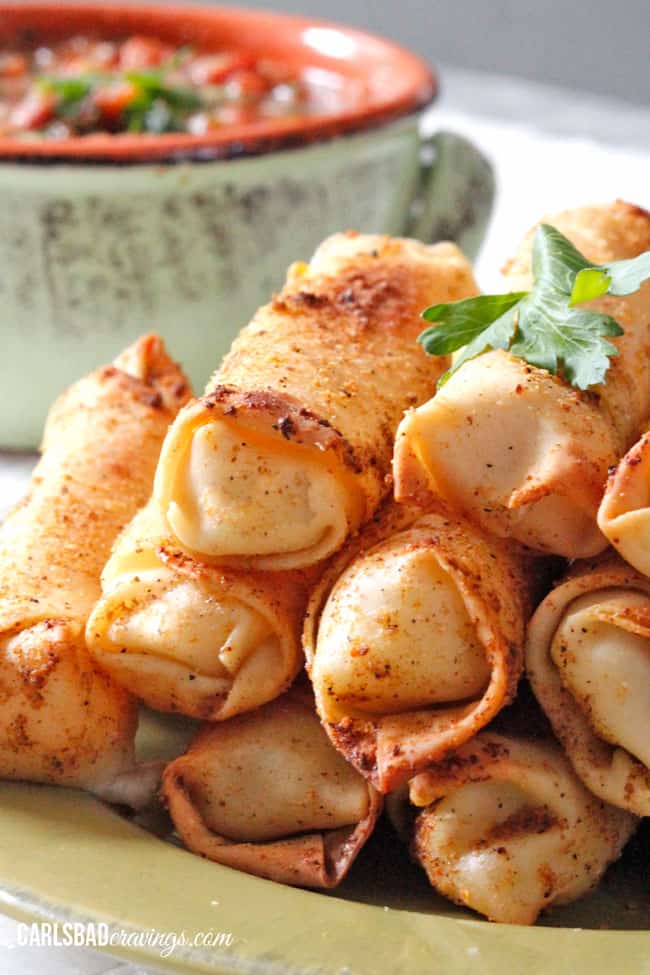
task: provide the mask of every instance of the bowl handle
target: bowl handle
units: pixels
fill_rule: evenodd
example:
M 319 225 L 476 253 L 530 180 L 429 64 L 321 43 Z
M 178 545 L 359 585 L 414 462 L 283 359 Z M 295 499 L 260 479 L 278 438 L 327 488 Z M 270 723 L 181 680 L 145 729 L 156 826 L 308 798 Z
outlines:
M 491 164 L 471 142 L 455 133 L 440 131 L 421 140 L 420 178 L 406 230 L 408 235 L 424 241 L 451 240 L 457 243 L 469 258 L 474 258 L 482 242 L 492 209 L 495 189 L 494 173 Z

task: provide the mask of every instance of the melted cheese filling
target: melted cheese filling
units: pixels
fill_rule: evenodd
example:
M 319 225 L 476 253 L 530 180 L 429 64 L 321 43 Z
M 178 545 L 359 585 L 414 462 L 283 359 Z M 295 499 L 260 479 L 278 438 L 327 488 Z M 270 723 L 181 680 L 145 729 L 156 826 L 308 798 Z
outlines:
M 260 556 L 316 550 L 319 558 L 329 554 L 341 545 L 348 531 L 347 502 L 345 491 L 334 474 L 305 451 L 287 444 L 286 449 L 244 441 L 243 434 L 224 422 L 216 421 L 199 427 L 194 433 L 188 453 L 180 467 L 166 513 L 170 526 L 182 544 L 194 551 L 212 556 Z
M 490 669 L 462 599 L 452 579 L 440 566 L 432 553 L 422 550 L 401 550 L 399 537 L 359 560 L 342 576 L 327 602 L 321 618 L 312 678 L 327 709 L 330 704 L 334 714 L 338 707 L 369 713 L 389 714 L 431 705 L 462 701 L 480 695 L 488 684 Z
M 597 735 L 611 744 L 625 749 L 650 768 L 650 639 L 621 627 L 614 622 L 598 618 L 597 611 L 623 611 L 627 608 L 650 609 L 650 599 L 645 595 L 627 590 L 612 589 L 582 596 L 571 604 L 556 632 L 551 648 L 551 657 L 558 668 L 563 682 L 587 717 Z

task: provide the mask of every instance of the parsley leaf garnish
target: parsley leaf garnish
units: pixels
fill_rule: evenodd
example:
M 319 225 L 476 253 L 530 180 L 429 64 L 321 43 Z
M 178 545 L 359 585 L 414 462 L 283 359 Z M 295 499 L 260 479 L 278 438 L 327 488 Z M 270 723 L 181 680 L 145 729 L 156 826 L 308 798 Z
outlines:
M 603 381 L 610 365 L 610 359 L 619 352 L 607 338 L 622 335 L 624 331 L 611 316 L 575 306 L 606 294 L 623 295 L 635 292 L 650 275 L 650 251 L 632 260 L 616 262 L 596 268 L 554 227 L 543 224 L 536 231 L 532 251 L 533 289 L 529 292 L 489 295 L 433 306 L 422 313 L 425 320 L 438 324 L 424 331 L 418 338 L 429 355 L 444 355 L 462 349 L 452 366 L 439 381 L 440 386 L 467 361 L 491 349 L 503 349 L 533 365 L 559 375 L 582 391 Z
M 644 281 L 650 278 L 650 252 L 646 252 L 633 259 L 623 260 L 611 264 L 585 268 L 578 273 L 574 285 L 570 302 L 572 306 L 596 299 L 608 293 L 615 296 L 624 296 L 639 290 Z
M 446 355 L 463 347 L 461 355 L 456 359 L 451 369 L 440 378 L 439 385 L 443 385 L 454 371 L 471 358 L 491 349 L 509 349 L 515 330 L 515 308 L 528 292 L 517 292 L 500 295 L 486 295 L 431 307 L 425 310 L 422 317 L 431 322 L 440 322 L 436 327 L 425 330 L 418 338 L 429 355 Z

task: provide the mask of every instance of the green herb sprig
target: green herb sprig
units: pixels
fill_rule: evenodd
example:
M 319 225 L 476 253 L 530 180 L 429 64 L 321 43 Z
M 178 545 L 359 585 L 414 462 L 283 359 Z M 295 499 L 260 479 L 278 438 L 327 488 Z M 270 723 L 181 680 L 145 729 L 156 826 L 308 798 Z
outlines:
M 533 365 L 559 375 L 576 388 L 585 390 L 604 381 L 611 359 L 619 353 L 609 338 L 623 335 L 623 329 L 611 316 L 588 309 L 576 307 L 606 294 L 627 295 L 637 291 L 650 276 L 650 251 L 634 259 L 594 267 L 555 227 L 543 223 L 537 230 L 533 241 L 532 266 L 534 285 L 530 292 L 515 292 L 499 295 L 488 295 L 430 307 L 423 312 L 423 319 L 436 325 L 423 331 L 418 339 L 429 355 L 446 355 L 462 349 L 452 366 L 439 380 L 442 386 L 465 362 L 491 349 L 503 349 Z

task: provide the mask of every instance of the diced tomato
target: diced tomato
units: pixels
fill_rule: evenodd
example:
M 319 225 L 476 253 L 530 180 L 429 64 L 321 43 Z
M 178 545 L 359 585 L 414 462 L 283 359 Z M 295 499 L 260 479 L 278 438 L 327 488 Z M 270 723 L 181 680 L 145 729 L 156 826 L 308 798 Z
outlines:
M 155 36 L 136 33 L 121 40 L 90 37 L 79 34 L 46 46 L 0 50 L 0 131 L 14 133 L 41 129 L 48 138 L 63 137 L 64 125 L 72 136 L 102 131 L 112 133 L 145 127 L 152 131 L 178 130 L 198 135 L 223 126 L 248 124 L 273 117 L 300 114 L 310 92 L 292 63 L 262 59 L 242 50 L 201 51 L 189 46 L 177 47 Z
M 137 87 L 129 81 L 117 81 L 97 89 L 93 94 L 93 101 L 100 111 L 103 118 L 107 121 L 112 123 L 117 122 L 125 109 L 134 99 L 138 93 Z
M 243 53 L 219 53 L 202 56 L 194 59 L 189 67 L 189 73 L 192 80 L 196 85 L 211 84 L 219 84 L 226 80 L 233 72 L 242 69 L 249 69 L 254 63 L 253 56 Z
M 27 70 L 27 60 L 22 54 L 11 52 L 0 54 L 0 78 L 11 78 L 23 76 Z
M 229 76 L 227 83 L 228 87 L 227 91 L 230 96 L 243 99 L 257 99 L 263 97 L 268 91 L 270 87 L 269 82 L 263 78 L 255 70 L 238 70 Z
M 259 119 L 256 110 L 251 106 L 231 104 L 219 107 L 215 114 L 220 125 L 240 125 L 254 122 Z
M 273 85 L 284 83 L 293 83 L 296 79 L 296 69 L 288 64 L 266 59 L 261 59 L 256 64 L 256 69 L 261 76 L 266 79 Z
M 19 130 L 32 130 L 40 128 L 53 118 L 57 102 L 55 93 L 34 88 L 12 109 L 10 116 L 10 123 L 13 128 Z
M 94 65 L 104 68 L 116 66 L 118 53 L 116 44 L 109 41 L 101 41 L 93 44 L 90 53 L 90 58 Z
M 173 51 L 171 47 L 158 39 L 141 35 L 135 35 L 127 40 L 121 45 L 119 58 L 121 67 L 126 70 L 136 70 L 144 68 L 158 66 L 172 55 Z
M 94 66 L 90 60 L 85 56 L 76 56 L 61 59 L 56 66 L 56 74 L 68 78 L 74 78 L 86 74 L 92 70 Z

